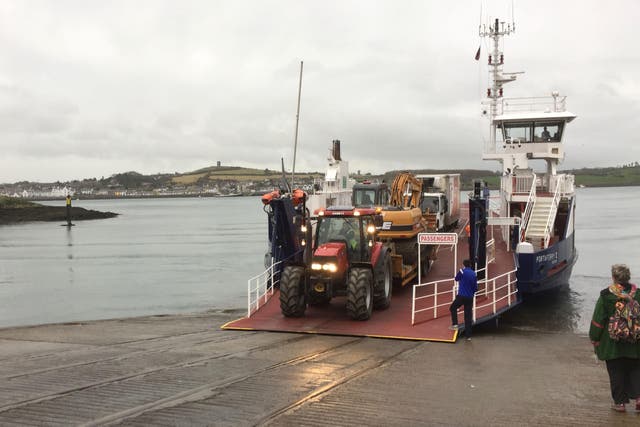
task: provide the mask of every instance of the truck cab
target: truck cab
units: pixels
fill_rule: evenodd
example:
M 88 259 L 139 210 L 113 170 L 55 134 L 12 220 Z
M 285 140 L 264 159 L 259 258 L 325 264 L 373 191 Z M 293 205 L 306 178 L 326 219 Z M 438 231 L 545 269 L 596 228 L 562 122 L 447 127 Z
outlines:
M 445 227 L 446 223 L 445 219 L 446 215 L 449 211 L 449 202 L 445 194 L 441 193 L 427 193 L 423 193 L 422 201 L 420 206 L 423 213 L 435 214 L 435 230 L 440 231 Z
M 417 175 L 417 178 L 422 179 L 422 199 L 420 205 L 423 214 L 427 220 L 429 229 L 437 232 L 450 230 L 457 227 L 460 215 L 460 174 L 436 174 L 432 175 Z

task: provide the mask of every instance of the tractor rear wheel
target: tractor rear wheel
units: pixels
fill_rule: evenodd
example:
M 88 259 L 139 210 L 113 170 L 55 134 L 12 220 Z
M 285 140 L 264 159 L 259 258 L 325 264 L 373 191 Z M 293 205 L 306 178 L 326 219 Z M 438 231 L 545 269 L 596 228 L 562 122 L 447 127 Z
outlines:
M 348 315 L 355 320 L 368 320 L 371 316 L 373 305 L 373 285 L 373 279 L 371 270 L 367 268 L 353 268 L 349 273 L 347 287 L 347 298 L 346 307 Z
M 280 281 L 280 305 L 282 314 L 286 317 L 300 317 L 304 315 L 306 309 L 305 294 L 304 289 L 305 271 L 304 267 L 296 266 L 288 266 L 283 269 Z
M 374 294 L 373 303 L 374 309 L 385 309 L 389 307 L 391 301 L 392 287 L 393 285 L 391 259 L 390 254 L 386 252 L 382 261 L 382 271 L 379 271 L 376 277 L 376 288 Z

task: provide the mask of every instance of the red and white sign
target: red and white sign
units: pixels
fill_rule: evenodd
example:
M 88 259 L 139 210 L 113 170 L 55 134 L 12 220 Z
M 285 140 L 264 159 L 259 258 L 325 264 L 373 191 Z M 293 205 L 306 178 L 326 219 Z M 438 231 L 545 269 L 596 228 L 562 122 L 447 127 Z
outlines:
M 421 244 L 446 245 L 453 245 L 457 244 L 458 239 L 458 235 L 455 233 L 418 233 L 418 243 Z

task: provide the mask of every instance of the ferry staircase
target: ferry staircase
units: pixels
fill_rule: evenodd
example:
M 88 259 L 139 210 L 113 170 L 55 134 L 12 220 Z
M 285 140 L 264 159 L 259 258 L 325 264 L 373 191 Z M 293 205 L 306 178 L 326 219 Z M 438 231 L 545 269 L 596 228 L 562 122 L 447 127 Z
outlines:
M 532 244 L 536 250 L 544 249 L 548 246 L 552 232 L 553 223 L 557 212 L 558 204 L 554 196 L 536 196 L 528 223 L 527 224 L 525 234 L 525 240 Z

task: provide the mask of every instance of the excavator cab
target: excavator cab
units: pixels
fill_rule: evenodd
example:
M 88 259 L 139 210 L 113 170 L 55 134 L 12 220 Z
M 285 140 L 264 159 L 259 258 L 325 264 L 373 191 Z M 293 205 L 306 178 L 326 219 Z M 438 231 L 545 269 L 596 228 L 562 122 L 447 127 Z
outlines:
M 360 183 L 355 184 L 352 190 L 352 205 L 355 207 L 380 207 L 389 205 L 390 197 L 390 191 L 388 186 L 385 182 L 379 183 L 373 183 L 369 181 L 365 181 Z

